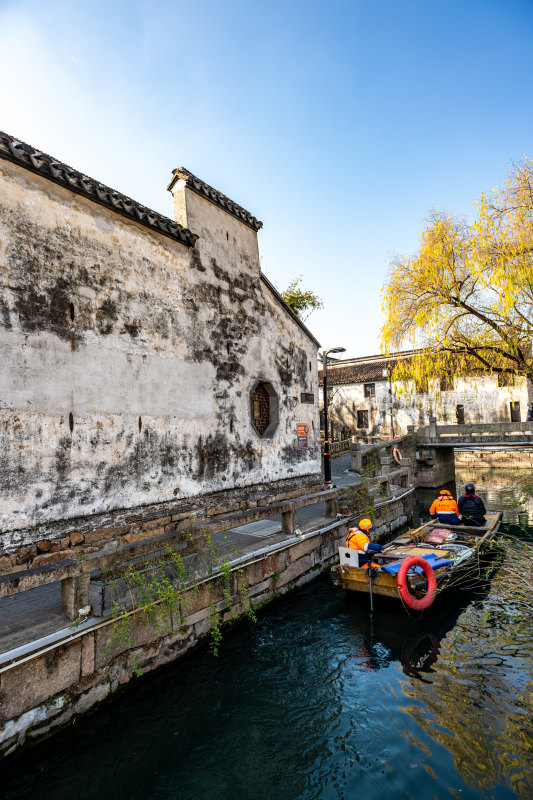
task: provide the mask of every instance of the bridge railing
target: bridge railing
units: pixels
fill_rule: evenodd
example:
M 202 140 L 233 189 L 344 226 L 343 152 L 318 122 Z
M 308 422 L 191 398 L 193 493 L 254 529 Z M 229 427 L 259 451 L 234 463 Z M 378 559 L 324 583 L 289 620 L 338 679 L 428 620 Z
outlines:
M 333 454 L 338 454 L 338 453 L 350 450 L 350 448 L 352 441 L 352 437 L 346 439 L 335 441 L 330 442 L 330 453 Z M 322 442 L 321 448 L 322 456 L 324 453 L 324 442 Z
M 485 423 L 451 424 L 437 425 L 435 418 L 430 418 L 430 424 L 417 430 L 417 438 L 422 441 L 443 443 L 447 441 L 460 442 L 501 441 L 505 442 L 522 441 L 528 442 L 533 440 L 533 421 L 523 422 L 505 422 Z
M 353 441 L 350 448 L 351 454 L 350 471 L 360 474 L 362 478 L 369 478 L 378 474 L 385 475 L 398 468 L 412 468 L 412 462 L 410 458 L 402 456 L 401 448 L 413 449 L 414 439 L 414 428 L 409 426 L 407 434 L 363 448 L 359 442 Z

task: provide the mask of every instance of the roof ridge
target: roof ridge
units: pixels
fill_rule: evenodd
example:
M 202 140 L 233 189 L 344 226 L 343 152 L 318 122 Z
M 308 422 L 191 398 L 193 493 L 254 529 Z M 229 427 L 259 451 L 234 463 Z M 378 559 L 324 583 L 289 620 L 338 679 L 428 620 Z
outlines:
M 194 246 L 198 236 L 169 218 L 141 204 L 129 197 L 82 173 L 24 142 L 0 130 L 0 158 L 4 158 L 92 200 L 128 218 L 175 240 L 188 247 Z
M 181 166 L 173 170 L 173 177 L 167 189 L 171 191 L 174 185 L 177 180 L 184 180 L 187 186 L 193 191 L 221 208 L 257 232 L 264 224 L 248 211 L 218 190 L 203 181 L 184 167 Z

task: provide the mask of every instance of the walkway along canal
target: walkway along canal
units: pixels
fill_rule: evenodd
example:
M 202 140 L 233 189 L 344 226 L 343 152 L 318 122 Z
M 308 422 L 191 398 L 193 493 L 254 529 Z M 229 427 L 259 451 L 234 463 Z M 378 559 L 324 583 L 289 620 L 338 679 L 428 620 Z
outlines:
M 325 575 L 263 609 L 256 624 L 246 622 L 225 633 L 219 659 L 200 649 L 139 681 L 57 735 L 38 744 L 32 752 L 5 763 L 2 776 L 3 798 L 13 800 L 38 796 L 44 800 L 87 799 L 99 796 L 143 800 L 175 797 L 184 800 L 268 800 L 272 798 L 333 800 L 363 797 L 373 800 L 384 797 L 495 800 L 531 797 L 533 786 L 531 768 L 531 667 L 533 652 L 531 610 L 516 605 L 504 567 L 474 589 L 439 602 L 422 619 L 411 619 L 393 603 L 379 604 L 371 621 L 365 601 L 332 588 Z M 517 539 L 515 558 L 519 558 L 522 542 L 533 539 L 533 528 L 526 532 L 511 525 L 506 530 Z

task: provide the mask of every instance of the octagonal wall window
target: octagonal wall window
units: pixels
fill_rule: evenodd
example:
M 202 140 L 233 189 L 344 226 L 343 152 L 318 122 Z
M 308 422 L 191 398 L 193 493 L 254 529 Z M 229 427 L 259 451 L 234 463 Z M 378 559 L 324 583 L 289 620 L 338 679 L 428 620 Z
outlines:
M 262 438 L 270 438 L 274 433 L 277 427 L 279 419 L 278 395 L 270 382 L 260 380 L 253 383 L 250 394 L 251 412 L 251 418 L 252 426 L 257 434 Z

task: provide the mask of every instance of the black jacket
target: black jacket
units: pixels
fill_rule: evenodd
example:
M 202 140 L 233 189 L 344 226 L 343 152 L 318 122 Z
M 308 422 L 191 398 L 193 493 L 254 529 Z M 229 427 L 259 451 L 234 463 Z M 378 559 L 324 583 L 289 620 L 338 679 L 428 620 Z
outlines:
M 481 498 L 474 494 L 472 495 L 463 494 L 459 499 L 458 504 L 459 511 L 464 518 L 464 516 L 476 519 L 481 519 L 486 513 L 486 508 Z

